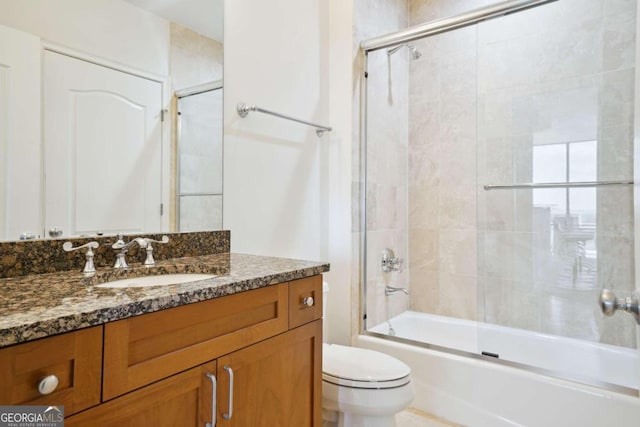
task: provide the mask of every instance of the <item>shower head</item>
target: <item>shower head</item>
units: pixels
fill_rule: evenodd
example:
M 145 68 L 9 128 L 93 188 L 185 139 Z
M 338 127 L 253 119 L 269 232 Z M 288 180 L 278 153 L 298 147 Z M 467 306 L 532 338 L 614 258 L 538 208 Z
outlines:
M 419 52 L 415 46 L 408 44 L 403 44 L 401 45 L 387 49 L 387 53 L 388 57 L 389 57 L 403 47 L 407 47 L 410 51 L 411 55 L 411 59 L 416 60 L 420 58 L 421 57 L 421 53 Z

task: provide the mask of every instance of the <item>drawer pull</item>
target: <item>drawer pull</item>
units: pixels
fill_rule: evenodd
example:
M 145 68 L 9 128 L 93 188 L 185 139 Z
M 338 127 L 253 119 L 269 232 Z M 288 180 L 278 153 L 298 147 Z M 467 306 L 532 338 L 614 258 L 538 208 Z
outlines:
M 313 297 L 311 296 L 308 297 L 305 297 L 302 302 L 304 302 L 302 303 L 308 307 L 313 307 L 315 302 Z
M 38 389 L 39 393 L 43 395 L 47 395 L 55 391 L 59 383 L 58 377 L 55 375 L 48 375 L 41 380 L 38 385 Z
M 217 384 L 216 377 L 210 373 L 206 373 L 206 376 L 211 380 L 212 386 L 212 423 L 206 423 L 206 427 L 216 427 L 217 408 L 216 404 L 217 400 Z
M 233 369 L 227 365 L 222 368 L 227 371 L 229 376 L 229 393 L 228 412 L 223 414 L 223 418 L 227 420 L 231 420 L 233 413 L 233 394 L 234 376 Z

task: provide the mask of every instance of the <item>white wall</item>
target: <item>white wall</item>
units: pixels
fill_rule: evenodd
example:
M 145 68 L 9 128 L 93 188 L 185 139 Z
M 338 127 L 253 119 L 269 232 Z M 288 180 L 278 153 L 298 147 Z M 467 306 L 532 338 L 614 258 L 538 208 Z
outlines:
M 152 14 L 120 0 L 30 0 L 26 1 L 0 0 L 0 23 L 38 36 L 47 41 L 127 65 L 134 68 L 159 75 L 168 75 L 169 53 L 169 21 Z
M 225 3 L 225 82 L 224 227 L 232 231 L 232 251 L 238 252 L 328 261 L 332 263 L 332 272 L 325 276 L 332 286 L 330 303 L 341 302 L 329 309 L 329 340 L 347 342 L 349 335 L 349 291 L 350 149 L 350 70 L 345 52 L 328 48 L 334 37 L 350 37 L 350 6 L 321 0 L 273 0 L 269 1 L 233 0 Z M 335 132 L 318 138 L 312 128 L 259 113 L 251 113 L 244 120 L 236 114 L 236 104 L 245 102 L 310 121 L 335 126 Z M 334 66 L 333 59 L 345 67 Z
M 327 317 L 325 321 L 328 341 L 333 343 L 350 344 L 352 313 L 351 281 L 352 251 L 352 216 L 352 196 L 351 192 L 352 170 L 352 143 L 353 127 L 358 125 L 352 122 L 353 88 L 353 65 L 352 50 L 353 28 L 353 0 L 331 0 L 329 4 L 330 10 L 330 68 L 329 72 L 330 84 L 329 92 L 330 114 L 330 122 L 334 129 L 329 156 L 329 203 L 327 212 L 329 224 L 328 243 L 331 265 L 331 272 L 325 276 L 331 287 L 328 297 Z M 357 298 L 354 302 L 354 311 L 359 311 Z
M 244 120 L 236 114 L 236 103 L 244 102 L 319 123 L 328 123 L 327 7 L 320 0 L 274 0 L 266 2 L 247 0 L 233 1 L 225 5 L 225 153 L 224 192 L 226 196 L 224 214 L 226 227 L 232 231 L 232 251 L 320 260 L 327 255 L 326 222 L 327 148 L 332 138 L 318 138 L 312 128 L 264 114 L 252 113 Z

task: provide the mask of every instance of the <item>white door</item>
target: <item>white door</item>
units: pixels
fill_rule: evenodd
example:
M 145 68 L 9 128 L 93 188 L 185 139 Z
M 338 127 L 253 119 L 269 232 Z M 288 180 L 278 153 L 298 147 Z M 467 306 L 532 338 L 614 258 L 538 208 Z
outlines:
M 32 35 L 8 27 L 0 26 L 0 240 L 17 240 L 22 233 L 38 234 L 41 227 L 41 199 L 40 88 L 40 39 Z M 28 195 L 19 189 L 29 188 Z
M 162 176 L 161 118 L 162 104 L 162 87 L 160 83 L 50 51 L 44 51 L 43 106 L 46 186 L 45 229 L 60 228 L 65 236 L 97 233 L 129 233 L 161 231 Z

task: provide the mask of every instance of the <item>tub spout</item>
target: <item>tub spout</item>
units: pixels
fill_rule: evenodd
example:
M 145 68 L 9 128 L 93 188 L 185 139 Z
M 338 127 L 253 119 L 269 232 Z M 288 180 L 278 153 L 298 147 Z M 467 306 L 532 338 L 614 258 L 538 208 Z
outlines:
M 388 296 L 399 292 L 403 292 L 405 295 L 409 295 L 409 292 L 407 288 L 397 287 L 385 286 L 385 290 L 384 292 L 386 296 Z

